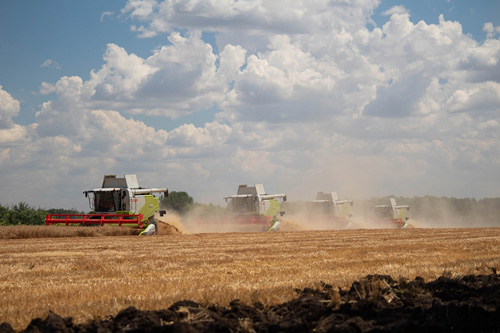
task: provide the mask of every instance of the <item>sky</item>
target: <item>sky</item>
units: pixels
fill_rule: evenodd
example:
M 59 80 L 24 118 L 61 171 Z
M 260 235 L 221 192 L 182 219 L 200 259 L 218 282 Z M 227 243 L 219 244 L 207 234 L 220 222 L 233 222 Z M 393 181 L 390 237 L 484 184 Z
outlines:
M 263 183 L 268 193 L 286 193 L 290 200 L 313 200 L 317 192 L 337 191 L 341 199 L 394 195 L 402 196 L 499 197 L 500 189 L 500 1 L 431 0 L 415 1 L 379 0 L 251 1 L 148 0 L 110 1 L 0 1 L 0 204 L 7 205 L 25 202 L 32 206 L 89 209 L 82 191 L 99 187 L 105 174 L 136 174 L 142 187 L 167 187 L 172 191 L 187 191 L 197 202 L 223 204 L 223 197 L 236 193 L 239 184 Z

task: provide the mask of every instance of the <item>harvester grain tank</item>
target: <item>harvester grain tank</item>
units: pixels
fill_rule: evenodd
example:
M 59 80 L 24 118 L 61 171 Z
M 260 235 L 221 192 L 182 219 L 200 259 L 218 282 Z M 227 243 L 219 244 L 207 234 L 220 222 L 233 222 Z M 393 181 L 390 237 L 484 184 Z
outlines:
M 316 199 L 311 202 L 312 206 L 312 214 L 322 219 L 326 220 L 327 223 L 331 223 L 336 228 L 349 228 L 351 224 L 350 218 L 352 217 L 351 208 L 353 205 L 353 200 L 339 200 L 337 192 L 330 192 L 326 193 L 322 192 L 317 192 Z
M 158 212 L 162 215 L 166 212 L 159 210 L 159 199 L 152 193 L 163 193 L 164 196 L 168 196 L 168 188 L 140 188 L 135 174 L 129 174 L 120 179 L 114 175 L 105 175 L 101 187 L 82 192 L 89 200 L 89 205 L 92 212 L 89 214 L 50 214 L 45 218 L 46 225 L 71 225 L 94 226 L 114 225 L 131 227 L 145 229 L 141 234 L 148 235 L 158 233 L 158 227 L 153 215 Z
M 241 225 L 253 225 L 265 231 L 275 231 L 279 230 L 279 219 L 284 213 L 281 209 L 279 199 L 286 201 L 286 194 L 266 194 L 263 184 L 255 184 L 254 187 L 245 185 L 239 185 L 238 190 L 236 195 L 229 196 L 224 198 L 228 203 L 228 207 L 232 214 L 228 219 L 230 223 Z
M 390 198 L 390 205 L 378 205 L 374 206 L 374 209 L 378 223 L 382 225 L 386 224 L 392 227 L 401 228 L 407 228 L 409 218 L 407 213 L 409 210 L 409 205 L 397 205 L 395 198 Z

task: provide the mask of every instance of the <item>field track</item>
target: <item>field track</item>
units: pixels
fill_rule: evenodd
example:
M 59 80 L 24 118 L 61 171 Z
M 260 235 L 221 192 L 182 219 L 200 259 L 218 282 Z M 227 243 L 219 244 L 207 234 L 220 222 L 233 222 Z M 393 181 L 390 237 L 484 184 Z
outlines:
M 122 236 L 108 237 L 73 237 L 17 239 L 0 239 L 0 296 L 2 303 L 0 310 L 0 323 L 8 322 L 17 330 L 24 329 L 34 317 L 45 318 L 50 310 L 62 316 L 70 316 L 77 322 L 114 315 L 124 308 L 132 305 L 141 309 L 166 309 L 175 301 L 190 299 L 202 304 L 215 303 L 225 305 L 235 298 L 249 304 L 259 301 L 265 305 L 282 303 L 295 297 L 294 288 L 317 287 L 321 281 L 347 289 L 352 282 L 369 274 L 384 274 L 412 279 L 419 275 L 427 281 L 446 275 L 490 274 L 493 267 L 500 271 L 500 228 L 465 229 L 352 230 L 338 231 L 314 231 L 263 233 L 238 233 L 171 235 L 151 237 Z

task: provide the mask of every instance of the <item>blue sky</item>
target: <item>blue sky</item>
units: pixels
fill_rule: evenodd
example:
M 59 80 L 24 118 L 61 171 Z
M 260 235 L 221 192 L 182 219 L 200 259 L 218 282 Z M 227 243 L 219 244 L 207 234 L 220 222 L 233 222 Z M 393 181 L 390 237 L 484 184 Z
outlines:
M 0 203 L 22 201 L 51 207 L 60 200 L 66 205 L 80 205 L 79 191 L 100 182 L 101 173 L 136 173 L 150 183 L 160 178 L 180 190 L 188 190 L 198 201 L 219 203 L 220 197 L 231 194 L 239 183 L 265 182 L 273 192 L 291 191 L 297 199 L 307 199 L 319 191 L 337 191 L 349 196 L 398 195 L 498 196 L 500 156 L 498 144 L 499 101 L 498 97 L 500 2 L 492 1 L 437 0 L 433 1 L 360 0 L 353 4 L 335 0 L 329 5 L 317 3 L 303 8 L 293 1 L 272 7 L 278 3 L 228 2 L 225 7 L 193 0 L 170 7 L 164 1 L 0 1 L 0 182 L 15 189 L 10 196 L 0 197 Z M 41 179 L 61 199 L 41 199 L 30 192 L 28 183 Z
M 492 0 L 480 1 L 458 0 L 436 0 L 406 1 L 388 0 L 382 2 L 380 7 L 375 12 L 379 14 L 394 6 L 402 5 L 410 10 L 411 18 L 415 23 L 422 20 L 428 23 L 438 23 L 438 18 L 440 14 L 444 15 L 445 19 L 460 22 L 462 26 L 464 33 L 470 34 L 477 40 L 483 40 L 486 35 L 483 30 L 483 26 L 485 22 L 492 22 L 496 26 L 499 24 L 500 2 Z M 374 19 L 380 24 L 385 21 Z
M 110 11 L 118 14 L 124 3 L 120 1 L 104 1 L 70 2 L 61 0 L 48 2 L 32 1 L 0 1 L 1 42 L 2 46 L 0 74 L 4 88 L 13 90 L 13 96 L 25 102 L 19 117 L 20 123 L 31 123 L 38 105 L 47 98 L 35 95 L 42 81 L 55 82 L 62 76 L 78 75 L 88 80 L 90 70 L 99 68 L 102 63 L 102 55 L 108 42 L 116 43 L 141 56 L 147 56 L 165 37 L 160 37 L 149 39 L 138 38 L 129 28 L 130 24 L 125 18 L 102 16 L 104 12 Z M 58 63 L 44 67 L 40 67 L 48 58 Z

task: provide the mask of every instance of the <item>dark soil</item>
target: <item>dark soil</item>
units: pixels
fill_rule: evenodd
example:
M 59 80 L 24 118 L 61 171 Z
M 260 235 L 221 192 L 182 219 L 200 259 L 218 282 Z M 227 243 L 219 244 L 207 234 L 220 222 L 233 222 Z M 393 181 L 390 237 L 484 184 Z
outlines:
M 207 332 L 305 332 L 309 331 L 328 332 L 421 332 L 425 331 L 454 332 L 500 332 L 500 277 L 493 268 L 493 274 L 487 275 L 458 277 L 443 276 L 434 281 L 426 283 L 421 277 L 411 281 L 402 280 L 396 281 L 389 276 L 370 275 L 359 281 L 352 284 L 350 290 L 338 290 L 323 282 L 321 289 L 312 289 L 296 290 L 297 298 L 283 304 L 267 307 L 257 303 L 252 306 L 245 305 L 234 299 L 227 308 L 216 305 L 204 307 L 194 301 L 179 301 L 166 310 L 148 311 L 141 311 L 131 307 L 122 310 L 117 316 L 101 321 L 94 321 L 84 324 L 74 324 L 71 318 L 63 318 L 54 313 L 43 319 L 34 319 L 23 332 Z M 7 322 L 0 325 L 0 332 L 15 332 Z

